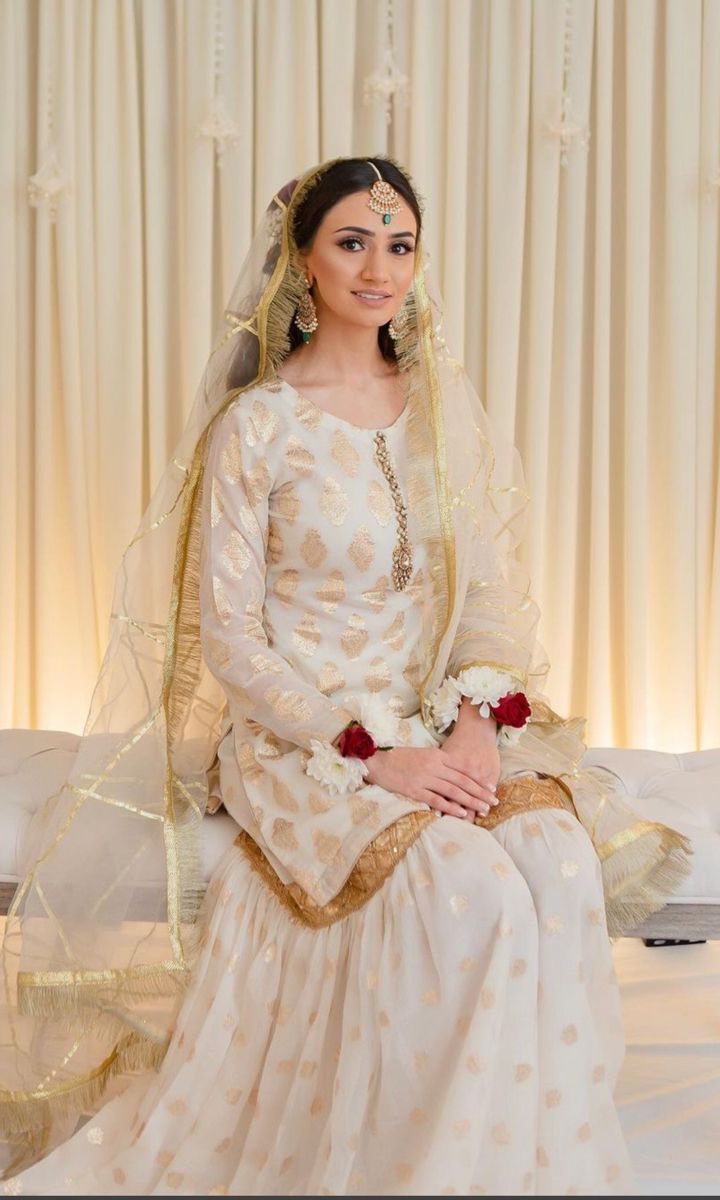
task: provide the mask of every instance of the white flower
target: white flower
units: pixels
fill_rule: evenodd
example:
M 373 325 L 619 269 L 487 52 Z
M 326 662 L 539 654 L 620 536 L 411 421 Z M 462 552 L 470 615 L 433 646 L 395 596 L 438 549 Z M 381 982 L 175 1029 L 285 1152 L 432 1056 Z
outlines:
M 468 697 L 472 703 L 478 705 L 480 713 L 483 717 L 491 716 L 490 708 L 498 703 L 501 698 L 518 690 L 518 685 L 511 675 L 489 666 L 467 667 L 456 676 L 456 684 L 461 694 Z
M 438 731 L 442 732 L 455 721 L 461 700 L 461 693 L 453 677 L 447 677 L 441 686 L 433 692 L 429 698 L 433 724 Z
M 386 701 L 376 694 L 366 692 L 343 697 L 339 702 L 341 707 L 347 710 L 371 735 L 378 746 L 394 746 L 398 742 L 400 725 L 398 716 L 392 711 Z
M 337 749 L 329 742 L 311 738 L 310 744 L 312 753 L 305 766 L 306 773 L 325 786 L 331 794 L 340 794 L 355 791 L 363 785 L 365 776 L 369 769 L 365 761 L 354 757 L 343 757 Z
M 520 727 L 515 727 L 503 725 L 498 729 L 496 741 L 497 745 L 516 745 L 527 726 L 527 721 L 526 724 Z

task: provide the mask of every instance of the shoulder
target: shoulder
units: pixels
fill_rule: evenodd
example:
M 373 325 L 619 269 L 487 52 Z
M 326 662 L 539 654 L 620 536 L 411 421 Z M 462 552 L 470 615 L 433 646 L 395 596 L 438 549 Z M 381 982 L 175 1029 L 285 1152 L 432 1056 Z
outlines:
M 256 384 L 232 397 L 224 409 L 219 412 L 213 423 L 212 439 L 222 442 L 238 437 L 242 445 L 250 451 L 267 453 L 284 442 L 289 428 L 285 400 L 269 383 Z

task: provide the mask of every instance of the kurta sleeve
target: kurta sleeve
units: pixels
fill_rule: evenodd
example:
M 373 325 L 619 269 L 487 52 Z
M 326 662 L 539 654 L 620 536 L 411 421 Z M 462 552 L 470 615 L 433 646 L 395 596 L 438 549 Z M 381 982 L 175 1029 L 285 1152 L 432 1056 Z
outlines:
M 263 621 L 268 535 L 268 512 L 280 437 L 268 446 L 266 432 L 249 395 L 244 394 L 239 402 L 231 404 L 211 431 L 204 476 L 201 563 L 201 646 L 208 668 L 223 686 L 231 706 L 283 739 L 309 749 L 311 739 L 334 740 L 352 717 L 297 673 L 291 664 L 270 646 Z

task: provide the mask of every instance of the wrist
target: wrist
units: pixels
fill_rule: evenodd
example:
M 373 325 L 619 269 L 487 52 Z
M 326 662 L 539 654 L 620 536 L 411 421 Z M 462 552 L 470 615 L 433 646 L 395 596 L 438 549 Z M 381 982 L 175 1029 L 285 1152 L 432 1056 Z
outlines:
M 452 725 L 456 729 L 471 730 L 473 737 L 490 740 L 494 734 L 498 745 L 514 744 L 521 735 L 531 716 L 531 708 L 517 680 L 508 673 L 489 665 L 475 664 L 460 670 L 456 676 L 447 676 L 439 688 L 429 697 L 431 717 L 435 729 L 442 733 Z

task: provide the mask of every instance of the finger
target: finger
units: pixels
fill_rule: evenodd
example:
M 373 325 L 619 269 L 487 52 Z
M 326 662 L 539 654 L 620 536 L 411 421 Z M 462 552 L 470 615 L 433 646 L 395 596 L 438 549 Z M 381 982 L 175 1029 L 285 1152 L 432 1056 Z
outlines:
M 440 769 L 440 777 L 452 782 L 463 791 L 493 804 L 497 804 L 496 790 L 494 785 L 487 783 L 482 783 L 457 767 L 450 764 L 445 764 Z
M 472 795 L 463 788 L 449 781 L 439 781 L 432 786 L 436 791 L 447 799 L 455 802 L 465 808 L 469 807 L 479 812 L 488 813 L 491 801 L 489 792 L 485 798 Z
M 432 805 L 440 811 L 450 815 L 464 818 L 467 814 L 467 808 L 437 793 L 432 793 L 433 796 Z

